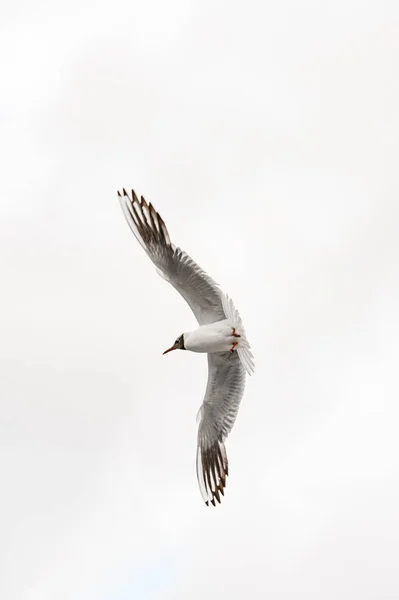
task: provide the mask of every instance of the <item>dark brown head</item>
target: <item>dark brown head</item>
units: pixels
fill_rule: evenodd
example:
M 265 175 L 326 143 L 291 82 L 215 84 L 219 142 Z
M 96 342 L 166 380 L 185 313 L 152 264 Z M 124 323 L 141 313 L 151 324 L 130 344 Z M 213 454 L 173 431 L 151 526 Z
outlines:
M 165 354 L 173 350 L 180 349 L 185 350 L 184 339 L 184 335 L 183 333 L 180 337 L 175 340 L 175 342 L 170 348 L 163 352 L 163 354 Z

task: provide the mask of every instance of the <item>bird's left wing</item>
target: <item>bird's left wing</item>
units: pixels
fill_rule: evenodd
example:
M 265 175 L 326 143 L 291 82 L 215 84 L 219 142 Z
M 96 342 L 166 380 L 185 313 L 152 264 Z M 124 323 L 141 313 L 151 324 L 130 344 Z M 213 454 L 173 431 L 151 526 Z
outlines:
M 142 196 L 140 201 L 132 189 L 131 196 L 124 189 L 118 194 L 122 209 L 129 225 L 136 238 L 157 268 L 158 273 L 174 287 L 188 303 L 200 325 L 211 323 L 226 318 L 222 303 L 222 296 L 218 285 L 183 251 L 172 244 L 164 222 L 152 205 L 147 203 Z
M 245 387 L 245 370 L 236 351 L 218 354 L 208 354 L 208 381 L 204 401 L 199 411 L 200 421 L 198 431 L 197 460 L 196 464 L 198 482 L 203 499 L 208 506 L 210 501 L 215 507 L 215 499 L 220 503 L 224 490 L 228 473 L 228 462 L 224 442 L 232 428 L 234 424 Z

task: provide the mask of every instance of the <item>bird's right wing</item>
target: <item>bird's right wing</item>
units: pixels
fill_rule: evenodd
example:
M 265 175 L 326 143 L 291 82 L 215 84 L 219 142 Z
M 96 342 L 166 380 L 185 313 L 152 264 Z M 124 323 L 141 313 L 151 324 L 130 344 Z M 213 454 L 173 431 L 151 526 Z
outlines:
M 245 387 L 245 370 L 236 351 L 218 354 L 208 354 L 208 382 L 204 400 L 199 412 L 200 420 L 198 431 L 197 460 L 197 477 L 202 497 L 208 506 L 210 501 L 215 507 L 215 499 L 220 503 L 220 494 L 224 496 L 224 490 L 228 473 L 228 462 L 224 442 L 232 428 L 234 424 Z
M 151 204 L 147 204 L 142 196 L 140 201 L 132 189 L 131 198 L 124 188 L 118 195 L 126 219 L 134 235 L 157 268 L 158 273 L 174 287 L 183 297 L 189 305 L 200 325 L 211 323 L 226 318 L 222 303 L 222 294 L 217 284 L 183 251 L 171 243 L 167 229 L 163 220 Z

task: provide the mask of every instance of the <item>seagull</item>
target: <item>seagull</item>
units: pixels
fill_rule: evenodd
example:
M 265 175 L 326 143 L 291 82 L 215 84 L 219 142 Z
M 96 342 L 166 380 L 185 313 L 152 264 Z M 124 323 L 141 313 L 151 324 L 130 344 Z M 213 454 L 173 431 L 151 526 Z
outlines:
M 171 242 L 165 223 L 151 203 L 147 203 L 142 195 L 140 201 L 134 191 L 130 195 L 123 189 L 118 194 L 120 204 L 128 224 L 134 235 L 155 266 L 158 274 L 175 288 L 187 302 L 200 326 L 193 331 L 183 332 L 163 354 L 179 349 L 208 354 L 208 379 L 204 399 L 197 416 L 198 428 L 196 467 L 199 488 L 206 505 L 220 503 L 225 488 L 228 471 L 228 460 L 224 443 L 234 424 L 244 390 L 246 372 L 250 375 L 254 372 L 254 360 L 240 316 L 233 302 L 190 256 Z

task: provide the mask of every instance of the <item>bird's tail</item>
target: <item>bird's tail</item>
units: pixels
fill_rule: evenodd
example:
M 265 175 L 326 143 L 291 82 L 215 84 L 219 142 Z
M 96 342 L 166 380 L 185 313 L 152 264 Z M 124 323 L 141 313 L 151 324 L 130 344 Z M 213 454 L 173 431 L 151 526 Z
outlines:
M 237 309 L 236 309 L 232 300 L 228 295 L 222 293 L 222 305 L 226 318 L 230 320 L 232 324 L 239 332 L 241 337 L 237 346 L 237 350 L 241 363 L 249 375 L 253 374 L 255 369 L 254 358 L 252 353 L 250 347 L 240 315 Z

